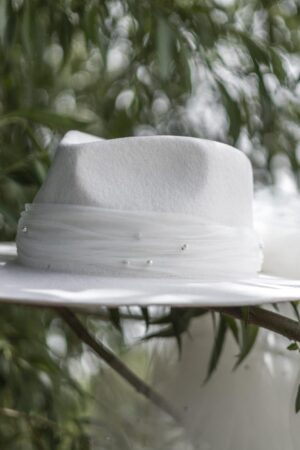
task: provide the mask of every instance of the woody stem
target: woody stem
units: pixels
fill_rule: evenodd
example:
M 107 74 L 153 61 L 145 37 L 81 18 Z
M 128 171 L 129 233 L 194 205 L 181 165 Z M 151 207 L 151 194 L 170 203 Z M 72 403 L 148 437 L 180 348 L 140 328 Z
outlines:
M 299 322 L 288 318 L 280 314 L 255 306 L 250 306 L 252 307 L 248 307 L 247 314 L 247 322 L 277 333 L 283 336 L 292 341 L 300 342 L 300 326 Z M 213 310 L 240 320 L 245 320 L 245 314 L 242 307 L 219 307 L 217 308 L 212 308 Z
M 100 342 L 93 337 L 83 325 L 73 312 L 68 308 L 65 307 L 61 308 L 56 308 L 57 312 L 70 327 L 82 342 L 83 341 L 115 371 L 124 379 L 139 393 L 145 397 L 162 410 L 171 416 L 175 421 L 180 423 L 181 419 L 179 414 L 168 402 L 165 398 L 155 391 L 126 366 L 119 358 L 117 358 L 111 350 L 107 348 Z

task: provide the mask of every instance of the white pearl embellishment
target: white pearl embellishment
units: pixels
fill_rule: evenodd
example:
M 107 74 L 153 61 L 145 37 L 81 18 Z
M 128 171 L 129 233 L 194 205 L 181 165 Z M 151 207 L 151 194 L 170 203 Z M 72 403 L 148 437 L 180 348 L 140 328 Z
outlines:
M 28 231 L 28 227 L 27 226 L 23 226 L 22 228 L 22 232 L 25 233 L 29 232 Z
M 153 265 L 153 260 L 149 259 L 148 261 L 147 259 L 147 265 Z

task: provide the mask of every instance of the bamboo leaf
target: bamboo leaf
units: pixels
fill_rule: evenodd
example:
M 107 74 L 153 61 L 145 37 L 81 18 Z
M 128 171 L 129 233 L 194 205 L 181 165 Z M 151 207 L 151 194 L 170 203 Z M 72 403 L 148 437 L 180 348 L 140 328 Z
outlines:
M 82 130 L 86 128 L 90 123 L 90 122 L 82 120 L 69 116 L 48 111 L 43 110 L 31 109 L 20 109 L 2 116 L 0 116 L 0 123 L 4 121 L 4 123 L 15 120 L 27 120 L 41 124 L 50 128 L 55 129 L 61 131 L 66 131 L 71 129 L 75 129 Z
M 172 337 L 176 339 L 178 346 L 179 354 L 181 351 L 181 344 L 182 334 L 187 331 L 191 320 L 195 317 L 201 316 L 207 313 L 206 309 L 199 308 L 186 308 L 188 309 L 180 308 L 171 308 L 170 314 L 167 317 L 167 321 L 169 321 L 169 325 L 155 332 L 147 334 L 142 340 L 149 340 L 155 338 L 165 338 Z M 157 321 L 153 320 L 150 324 L 166 323 L 166 317 L 164 317 Z
M 295 409 L 296 415 L 300 410 L 300 386 L 299 384 L 298 388 L 295 404 Z
M 109 308 L 108 310 L 111 322 L 118 331 L 122 332 L 122 328 L 121 323 L 120 313 L 118 308 Z
M 146 336 L 142 338 L 142 341 L 146 341 L 155 338 L 161 338 L 170 337 L 174 337 L 174 330 L 172 325 L 167 326 L 169 327 L 164 327 L 164 328 L 156 332 L 150 333 L 146 335 Z
M 159 17 L 157 25 L 157 50 L 159 69 L 160 75 L 163 81 L 169 79 L 171 71 L 172 56 L 172 52 L 173 34 L 169 24 L 164 17 Z
M 217 332 L 217 327 L 216 312 L 212 310 L 210 313 L 211 314 L 213 329 L 215 336 Z
M 282 82 L 283 84 L 287 79 L 287 73 L 281 57 L 277 50 L 271 47 L 270 50 L 270 56 L 274 74 L 277 76 L 278 80 Z
M 141 312 L 146 324 L 146 329 L 148 329 L 149 328 L 150 318 L 149 314 L 148 309 L 147 307 L 141 307 Z
M 288 345 L 287 349 L 291 351 L 295 351 L 298 350 L 299 352 L 299 347 L 297 343 L 296 342 L 292 342 L 292 343 Z
M 256 341 L 256 340 L 258 333 L 259 328 L 257 326 L 253 325 L 247 324 L 243 321 L 241 323 L 242 332 L 241 347 L 241 349 L 237 361 L 234 367 L 234 370 L 240 365 L 249 354 L 251 351 Z
M 293 309 L 295 315 L 298 321 L 300 322 L 300 316 L 298 308 L 299 304 L 299 301 L 294 301 L 290 302 L 290 303 Z
M 242 31 L 235 29 L 231 29 L 231 32 L 237 36 L 241 38 L 241 39 L 244 43 L 253 61 L 255 61 L 258 63 L 262 63 L 266 65 L 269 65 L 270 61 L 270 57 L 268 51 L 268 50 L 265 45 L 264 47 L 263 42 L 262 42 L 258 40 L 254 40 L 250 35 Z
M 222 351 L 224 346 L 226 334 L 228 329 L 228 325 L 226 320 L 221 314 L 219 321 L 216 337 L 215 338 L 213 347 L 208 367 L 207 375 L 205 381 L 206 383 L 208 380 L 216 369 L 219 362 Z
M 224 316 L 228 326 L 230 330 L 231 331 L 234 338 L 237 343 L 238 345 L 239 343 L 239 333 L 238 326 L 236 322 L 233 317 L 228 316 Z
M 231 96 L 222 82 L 219 79 L 217 82 L 220 92 L 222 96 L 224 105 L 227 112 L 228 117 L 229 121 L 229 126 L 228 133 L 232 138 L 234 144 L 236 142 L 240 134 L 242 122 L 240 107 L 240 104 L 234 99 Z

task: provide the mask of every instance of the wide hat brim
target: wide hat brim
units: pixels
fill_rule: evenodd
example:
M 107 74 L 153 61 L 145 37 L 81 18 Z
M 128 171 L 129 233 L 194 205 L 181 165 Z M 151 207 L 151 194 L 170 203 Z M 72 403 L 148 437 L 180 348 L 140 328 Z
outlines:
M 225 281 L 181 279 L 120 278 L 102 277 L 94 275 L 86 275 L 70 274 L 37 270 L 22 266 L 16 260 L 16 250 L 14 244 L 0 244 L 0 301 L 9 303 L 54 306 L 75 306 L 86 307 L 105 306 L 109 307 L 122 306 L 142 306 L 157 305 L 166 306 L 199 307 L 238 306 L 273 303 L 297 300 L 300 296 L 300 280 L 293 280 L 262 274 L 252 278 L 240 281 Z

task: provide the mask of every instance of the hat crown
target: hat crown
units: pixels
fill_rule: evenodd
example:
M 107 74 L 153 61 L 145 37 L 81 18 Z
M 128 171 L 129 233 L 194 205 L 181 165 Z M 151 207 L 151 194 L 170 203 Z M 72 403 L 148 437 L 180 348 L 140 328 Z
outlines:
M 240 226 L 252 226 L 252 200 L 253 190 L 251 165 L 243 153 L 227 145 L 211 141 L 194 138 L 168 136 L 134 137 L 110 140 L 92 139 L 85 135 L 80 137 L 77 133 L 78 144 L 69 144 L 73 139 L 64 139 L 58 148 L 51 168 L 45 181 L 35 199 L 37 203 L 73 204 L 123 210 L 164 212 L 195 215 L 223 225 Z

